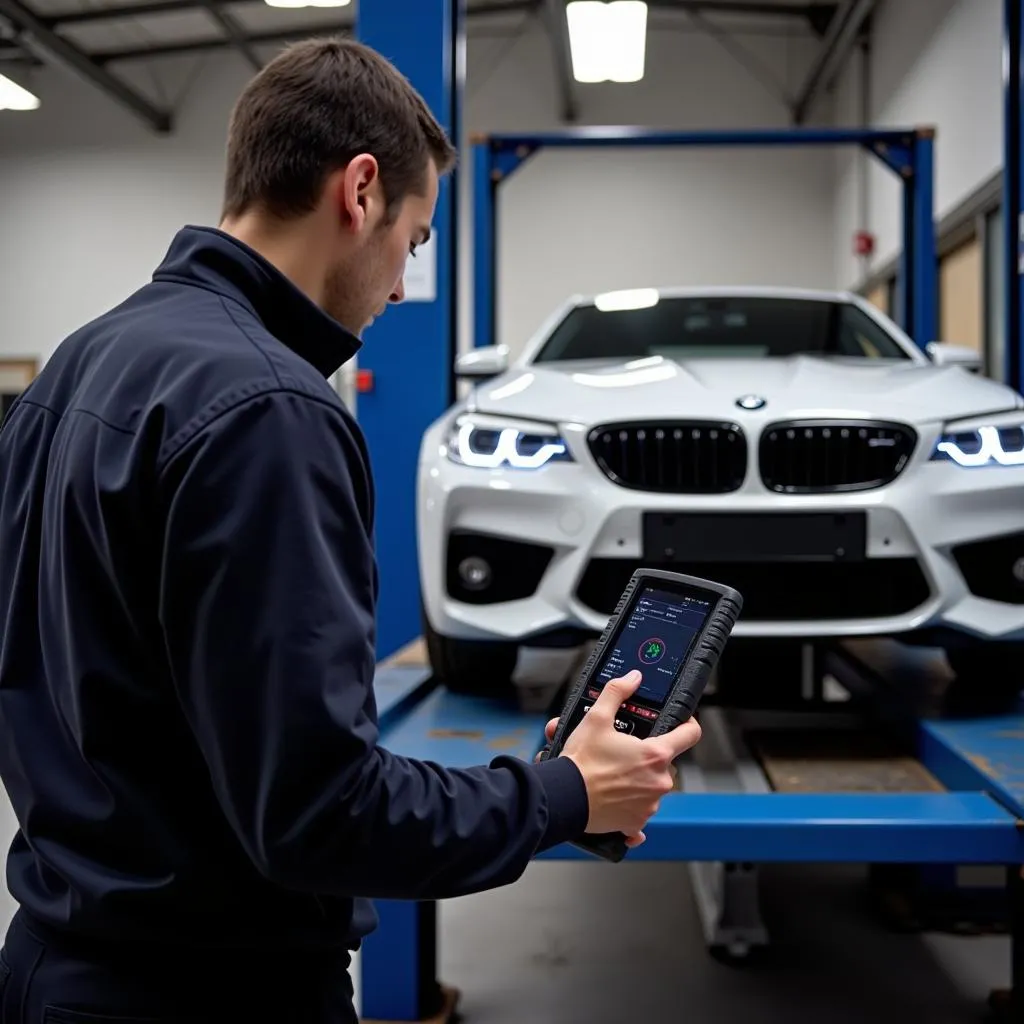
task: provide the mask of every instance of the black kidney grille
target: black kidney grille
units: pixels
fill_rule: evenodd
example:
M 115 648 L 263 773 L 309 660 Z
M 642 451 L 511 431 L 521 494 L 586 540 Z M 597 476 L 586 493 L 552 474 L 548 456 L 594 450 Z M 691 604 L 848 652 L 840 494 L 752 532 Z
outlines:
M 736 424 L 700 421 L 676 422 L 655 422 L 611 424 L 593 429 L 588 436 L 589 448 L 598 465 L 608 478 L 621 486 L 638 490 L 667 493 L 709 494 L 735 491 L 742 485 L 747 469 L 747 443 L 742 431 Z
M 762 435 L 759 448 L 760 473 L 765 486 L 774 491 L 796 493 L 865 490 L 883 486 L 895 479 L 907 464 L 917 440 L 916 433 L 909 427 L 890 423 L 855 421 L 796 421 L 768 425 Z

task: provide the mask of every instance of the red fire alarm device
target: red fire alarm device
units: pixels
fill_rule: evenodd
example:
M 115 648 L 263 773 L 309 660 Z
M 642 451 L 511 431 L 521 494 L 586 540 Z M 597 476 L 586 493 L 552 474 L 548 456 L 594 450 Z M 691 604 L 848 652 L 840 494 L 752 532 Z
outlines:
M 871 232 L 860 230 L 854 233 L 854 242 L 853 247 L 855 255 L 860 256 L 869 256 L 874 253 L 875 245 L 875 237 Z

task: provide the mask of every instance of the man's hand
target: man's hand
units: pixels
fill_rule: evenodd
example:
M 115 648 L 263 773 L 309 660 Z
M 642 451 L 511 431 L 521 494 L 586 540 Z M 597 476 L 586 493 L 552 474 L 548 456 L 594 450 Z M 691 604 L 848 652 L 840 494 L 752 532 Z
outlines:
M 608 682 L 584 719 L 566 741 L 561 756 L 570 757 L 577 765 L 584 779 L 590 804 L 590 816 L 586 831 L 590 833 L 624 832 L 631 847 L 644 842 L 643 827 L 657 811 L 662 797 L 674 788 L 673 762 L 701 739 L 701 728 L 694 718 L 664 734 L 650 739 L 638 739 L 615 730 L 614 721 L 620 705 L 635 692 L 642 678 L 638 671 Z M 546 742 L 552 742 L 558 718 L 548 721 L 545 730 Z

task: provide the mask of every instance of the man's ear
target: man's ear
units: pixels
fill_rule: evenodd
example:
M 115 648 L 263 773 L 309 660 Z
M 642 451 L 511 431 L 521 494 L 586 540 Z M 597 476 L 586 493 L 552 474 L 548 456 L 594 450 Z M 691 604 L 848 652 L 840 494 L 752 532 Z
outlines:
M 371 154 L 360 154 L 338 172 L 335 186 L 336 204 L 340 222 L 344 228 L 353 233 L 359 233 L 376 222 L 381 212 L 376 208 L 382 203 L 378 163 Z

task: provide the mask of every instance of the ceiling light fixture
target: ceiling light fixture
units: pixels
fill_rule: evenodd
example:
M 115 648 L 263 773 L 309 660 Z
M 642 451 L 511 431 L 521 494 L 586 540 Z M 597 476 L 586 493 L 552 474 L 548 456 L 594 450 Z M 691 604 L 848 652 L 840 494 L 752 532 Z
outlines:
M 567 5 L 566 11 L 574 78 L 580 83 L 598 83 L 603 82 L 626 83 L 637 82 L 644 78 L 648 5 L 640 0 L 613 0 L 609 3 L 598 0 L 574 0 Z
M 0 74 L 0 110 L 24 111 L 35 110 L 41 105 L 38 97 L 4 75 Z
M 348 6 L 352 0 L 265 0 L 266 4 L 271 7 L 292 9 L 312 7 L 327 8 L 334 8 Z

